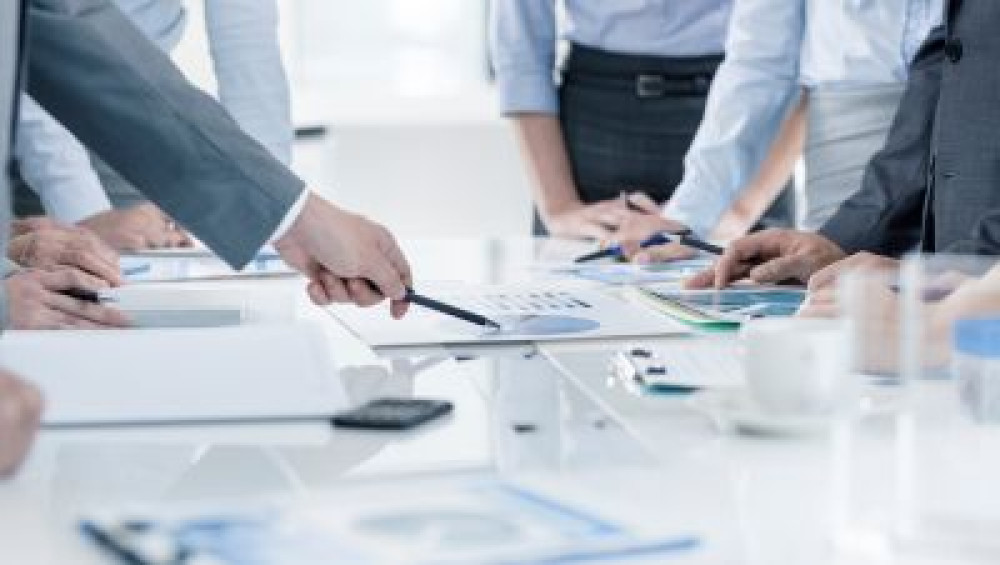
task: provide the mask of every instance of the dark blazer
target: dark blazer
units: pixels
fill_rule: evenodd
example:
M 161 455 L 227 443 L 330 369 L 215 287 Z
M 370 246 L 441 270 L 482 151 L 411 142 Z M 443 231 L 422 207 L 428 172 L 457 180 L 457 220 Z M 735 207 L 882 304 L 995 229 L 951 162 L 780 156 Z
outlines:
M 842 246 L 848 253 L 865 250 L 897 256 L 920 241 L 925 251 L 1000 255 L 1000 63 L 1000 3 L 996 0 L 950 0 L 945 25 L 933 32 L 913 64 L 907 90 L 902 100 L 884 149 L 874 156 L 866 172 L 860 192 L 846 202 L 819 232 Z
M 28 23 L 28 89 L 32 96 L 79 139 L 154 202 L 236 268 L 245 265 L 273 233 L 303 189 L 304 183 L 244 132 L 215 100 L 191 85 L 167 57 L 140 32 L 108 0 L 29 0 Z

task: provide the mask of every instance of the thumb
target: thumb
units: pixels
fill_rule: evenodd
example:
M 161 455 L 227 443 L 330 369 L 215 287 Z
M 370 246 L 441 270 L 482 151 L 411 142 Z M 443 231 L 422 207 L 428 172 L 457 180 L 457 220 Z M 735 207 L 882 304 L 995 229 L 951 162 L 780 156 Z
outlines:
M 789 279 L 804 280 L 803 272 L 804 268 L 802 256 L 792 256 L 780 257 L 762 264 L 752 269 L 749 274 L 750 278 L 756 282 L 762 284 L 774 284 Z
M 716 274 L 714 269 L 708 269 L 697 274 L 682 283 L 684 288 L 690 290 L 695 290 L 708 289 L 714 287 Z
M 659 205 L 651 198 L 647 194 L 640 192 L 629 194 L 628 198 L 628 202 L 635 208 L 647 214 L 660 214 L 661 210 Z
M 387 298 L 398 301 L 406 298 L 407 290 L 401 274 L 392 266 L 387 258 L 379 254 L 371 258 L 365 278 L 371 281 L 382 295 Z

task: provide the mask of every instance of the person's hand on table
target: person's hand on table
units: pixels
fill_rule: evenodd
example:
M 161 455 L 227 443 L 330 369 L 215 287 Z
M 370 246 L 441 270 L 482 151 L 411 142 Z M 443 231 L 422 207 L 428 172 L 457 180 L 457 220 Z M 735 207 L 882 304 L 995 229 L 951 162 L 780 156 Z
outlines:
M 185 247 L 193 245 L 191 237 L 168 216 L 155 205 L 147 203 L 128 208 L 110 210 L 96 214 L 77 223 L 94 232 L 110 246 L 120 251 L 135 252 L 147 249 Z
M 892 273 L 898 271 L 900 264 L 899 260 L 866 252 L 859 252 L 821 269 L 811 276 L 808 281 L 808 288 L 810 292 L 818 292 L 825 289 L 834 288 L 840 278 L 845 274 L 851 272 L 882 273 Z
M 17 272 L 4 280 L 8 313 L 8 328 L 18 330 L 85 329 L 116 328 L 128 327 L 130 323 L 127 317 L 119 310 L 100 304 L 96 304 L 68 296 L 61 292 L 71 290 L 84 290 L 97 291 L 108 288 L 108 283 L 102 279 L 73 268 L 64 267 L 53 270 L 28 270 Z
M 45 270 L 53 270 L 62 267 L 73 267 L 100 278 L 112 286 L 117 286 L 123 283 L 118 254 L 93 233 L 83 228 L 67 227 L 59 227 L 33 230 L 15 237 L 8 244 L 8 258 L 23 267 Z
M 67 225 L 47 216 L 30 216 L 16 219 L 12 222 L 11 233 L 12 238 L 41 230 L 58 229 L 70 229 L 72 226 Z
M 41 395 L 36 387 L 21 380 L 8 371 L 0 369 L 0 476 L 8 477 L 14 473 L 27 456 L 40 423 L 43 404 Z
M 544 214 L 543 219 L 546 227 L 552 236 L 572 238 L 587 238 L 602 241 L 607 241 L 613 238 L 623 224 L 631 217 L 639 214 L 629 208 L 627 202 L 623 199 L 615 199 L 590 204 L 576 203 L 559 210 Z
M 306 275 L 310 281 L 307 290 L 310 297 L 316 305 L 326 305 L 336 302 L 349 302 L 362 306 L 373 306 L 388 297 L 391 301 L 391 312 L 396 319 L 404 316 L 409 305 L 405 300 L 407 287 L 412 286 L 412 276 L 409 264 L 392 235 L 387 229 L 360 216 L 340 209 L 318 196 L 310 194 L 301 213 L 286 234 L 273 244 L 286 263 Z
M 838 317 L 841 313 L 841 304 L 839 304 L 839 287 L 838 283 L 843 276 L 850 273 L 862 273 L 876 275 L 886 275 L 896 272 L 899 268 L 900 262 L 895 259 L 866 252 L 860 252 L 832 264 L 818 271 L 809 278 L 807 286 L 808 295 L 798 315 L 809 317 Z M 886 286 L 889 279 L 885 276 Z
M 654 235 L 662 232 L 679 233 L 687 231 L 687 226 L 663 216 L 660 206 L 644 193 L 635 193 L 628 196 L 627 202 L 636 213 L 628 216 L 615 235 L 615 243 L 621 246 L 624 256 L 633 262 L 640 264 L 649 264 L 690 258 L 696 255 L 698 251 L 677 243 L 642 248 L 641 243 Z
M 772 229 L 744 237 L 730 244 L 721 257 L 712 268 L 697 275 L 685 282 L 685 287 L 690 289 L 723 288 L 736 281 L 747 278 L 758 284 L 772 284 L 790 280 L 806 283 L 812 275 L 825 267 L 846 257 L 844 251 L 836 244 L 820 235 L 784 229 Z

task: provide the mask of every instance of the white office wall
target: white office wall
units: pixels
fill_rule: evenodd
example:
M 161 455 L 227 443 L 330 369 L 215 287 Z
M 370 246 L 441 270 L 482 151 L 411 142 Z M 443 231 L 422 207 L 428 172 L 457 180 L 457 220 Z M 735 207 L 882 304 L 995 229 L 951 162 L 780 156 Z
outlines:
M 519 235 L 529 234 L 530 210 L 528 187 L 508 124 L 497 115 L 495 100 L 486 69 L 485 0 L 279 0 L 282 14 L 282 41 L 293 89 L 295 121 L 300 125 L 325 124 L 331 129 L 328 140 L 300 144 L 296 151 L 296 168 L 316 190 L 346 206 L 384 222 L 403 237 L 438 236 Z M 213 92 L 214 88 L 202 17 L 203 0 L 186 0 L 191 25 L 174 58 L 194 82 Z

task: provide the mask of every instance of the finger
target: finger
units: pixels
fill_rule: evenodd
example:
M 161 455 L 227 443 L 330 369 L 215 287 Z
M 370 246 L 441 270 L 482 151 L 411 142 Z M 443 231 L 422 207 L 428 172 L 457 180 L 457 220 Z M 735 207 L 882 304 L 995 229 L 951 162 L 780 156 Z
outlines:
M 119 328 L 128 327 L 130 322 L 126 315 L 119 310 L 103 305 L 80 300 L 57 293 L 48 293 L 43 302 L 47 306 L 64 314 L 67 317 L 58 321 L 62 326 L 76 327 L 83 323 L 88 321 L 98 326 Z
M 26 456 L 32 443 L 38 424 L 40 410 L 26 401 L 20 383 L 12 382 L 5 387 L 0 398 L 0 426 L 5 432 L 0 439 L 0 475 L 9 476 L 20 464 Z
M 631 212 L 624 210 L 613 210 L 599 213 L 595 216 L 595 220 L 600 224 L 606 227 L 612 231 L 616 231 L 625 224 L 628 217 L 630 216 Z
M 165 239 L 165 245 L 170 248 L 181 247 L 188 239 L 187 235 L 182 232 L 173 230 L 166 232 Z
M 410 305 L 408 301 L 393 300 L 390 304 L 390 311 L 393 318 L 398 320 L 404 317 L 408 311 Z
M 165 228 L 161 230 L 151 230 L 146 233 L 144 237 L 145 238 L 147 247 L 153 249 L 160 249 L 169 247 L 170 236 L 168 231 Z
M 613 242 L 609 242 L 610 245 L 618 245 L 622 251 L 622 255 L 627 258 L 633 260 L 642 252 L 641 240 L 631 238 L 618 241 L 617 243 Z
M 368 281 L 361 279 L 349 279 L 346 286 L 351 302 L 362 307 L 369 307 L 381 303 L 385 298 L 381 293 L 372 288 Z
M 809 278 L 807 287 L 810 293 L 822 290 L 834 284 L 839 278 L 843 269 L 852 259 L 842 261 L 838 262 L 824 268 L 817 272 Z
M 387 240 L 384 249 L 384 253 L 390 264 L 395 270 L 406 287 L 412 288 L 413 284 L 413 276 L 411 267 L 407 259 L 398 244 L 393 235 L 387 231 L 385 235 Z
M 123 283 L 123 279 L 118 261 L 109 262 L 93 251 L 82 249 L 74 249 L 64 252 L 59 263 L 75 267 L 102 279 L 113 286 L 118 286 Z
M 774 259 L 753 268 L 748 275 L 756 282 L 762 284 L 772 284 L 791 279 L 797 280 L 803 283 L 806 277 L 803 274 L 807 272 L 806 263 L 807 259 L 799 255 L 792 255 Z
M 729 245 L 716 264 L 715 269 L 716 274 L 714 286 L 721 289 L 733 282 L 746 276 L 751 270 L 753 263 L 760 260 L 770 248 L 772 244 L 769 240 L 773 238 L 771 232 L 763 232 L 742 238 Z
M 113 250 L 108 247 L 97 233 L 86 227 L 78 225 L 74 225 L 71 230 L 77 239 L 84 241 L 95 248 L 105 249 L 110 253 L 114 254 Z
M 697 255 L 697 251 L 688 247 L 675 243 L 657 246 L 644 249 L 634 256 L 634 262 L 645 265 L 693 258 Z
M 720 258 L 714 269 L 714 279 L 711 286 L 717 289 L 722 289 L 727 287 L 731 284 L 748 276 L 753 266 L 751 263 L 741 261 L 733 256 L 730 256 L 725 262 Z
M 116 245 L 121 251 L 130 252 L 139 252 L 149 248 L 145 236 L 137 233 L 127 233 L 116 237 Z
M 83 227 L 74 227 L 73 230 L 75 245 L 74 247 L 86 250 L 94 254 L 104 261 L 110 264 L 117 264 L 120 258 L 118 253 L 111 247 L 104 242 L 95 232 Z
M 651 198 L 646 193 L 640 192 L 636 192 L 629 195 L 628 201 L 634 208 L 647 214 L 659 214 L 661 211 L 660 206 Z
M 62 318 L 58 329 L 67 330 L 85 330 L 112 329 L 109 326 L 98 324 L 82 318 L 77 318 L 63 314 L 63 318 Z
M 368 261 L 364 267 L 363 274 L 364 278 L 370 280 L 384 297 L 396 300 L 402 300 L 406 295 L 406 288 L 400 275 L 390 264 L 386 258 L 380 255 L 375 255 Z
M 712 268 L 701 272 L 683 282 L 683 288 L 691 290 L 699 290 L 711 288 L 715 285 L 716 275 L 714 268 Z
M 37 275 L 43 287 L 51 291 L 61 291 L 73 289 L 95 290 L 106 289 L 109 285 L 105 280 L 74 268 L 66 268 L 53 271 L 41 272 Z
M 191 247 L 194 245 L 194 241 L 191 235 L 186 231 L 181 228 L 178 228 L 178 232 L 180 236 L 180 240 L 179 247 Z
M 320 269 L 313 281 L 316 289 L 310 288 L 310 296 L 317 305 L 328 305 L 332 303 L 345 303 L 350 302 L 350 296 L 346 288 L 344 281 L 334 275 L 325 269 Z
M 587 221 L 580 226 L 580 234 L 585 237 L 599 241 L 607 241 L 613 238 L 615 233 L 612 229 L 598 222 L 592 221 Z

